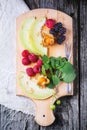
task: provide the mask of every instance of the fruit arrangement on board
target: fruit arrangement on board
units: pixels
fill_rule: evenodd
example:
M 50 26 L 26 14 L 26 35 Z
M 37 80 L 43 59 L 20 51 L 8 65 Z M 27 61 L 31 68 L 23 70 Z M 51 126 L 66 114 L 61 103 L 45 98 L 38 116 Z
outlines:
M 73 66 L 68 60 L 66 57 L 64 57 L 58 56 L 60 57 L 49 56 L 48 52 L 50 46 L 54 46 L 55 44 L 60 46 L 65 43 L 63 42 L 65 41 L 67 36 L 66 34 L 67 30 L 61 22 L 57 22 L 55 19 L 45 18 L 47 17 L 38 18 L 34 17 L 30 17 L 26 19 L 25 19 L 20 30 L 20 42 L 22 46 L 24 49 L 21 53 L 21 64 L 25 67 L 25 71 L 20 71 L 18 76 L 18 80 L 21 88 L 28 96 L 34 99 L 46 99 L 56 94 L 56 86 L 61 82 L 69 83 L 73 81 L 74 80 L 76 76 L 74 67 Z

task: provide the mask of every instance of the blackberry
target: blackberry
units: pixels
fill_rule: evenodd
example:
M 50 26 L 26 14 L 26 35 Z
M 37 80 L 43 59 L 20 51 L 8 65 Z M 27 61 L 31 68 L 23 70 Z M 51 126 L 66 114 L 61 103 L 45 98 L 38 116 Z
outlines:
M 50 28 L 50 34 L 54 35 L 52 36 L 57 36 L 57 33 L 53 27 L 51 30 Z
M 58 33 L 59 29 L 59 27 L 55 27 L 57 28 L 54 28 L 57 33 Z
M 53 26 L 56 27 L 60 27 L 58 28 L 62 27 L 62 23 L 60 22 L 57 23 Z
M 64 41 L 65 41 L 66 37 L 63 35 L 59 36 L 57 39 L 57 43 L 60 44 Z
M 57 31 L 57 33 L 59 29 L 62 28 L 62 24 L 63 23 L 59 22 L 55 24 L 54 27 L 55 31 Z
M 60 28 L 58 32 L 62 35 L 66 33 L 66 28 L 62 27 L 63 28 Z

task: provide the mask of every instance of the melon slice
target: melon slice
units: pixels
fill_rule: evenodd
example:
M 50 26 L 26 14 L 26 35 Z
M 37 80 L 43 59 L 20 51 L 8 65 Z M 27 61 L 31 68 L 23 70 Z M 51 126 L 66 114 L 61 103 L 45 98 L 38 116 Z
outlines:
M 20 37 L 21 43 L 23 47 L 31 52 L 35 51 L 34 50 L 31 45 L 31 42 L 29 37 L 31 36 L 29 34 L 31 26 L 34 22 L 35 20 L 35 18 L 33 17 L 26 19 L 23 24 L 20 31 Z
M 24 72 L 20 72 L 18 78 L 18 82 L 21 89 L 26 95 L 27 96 L 32 98 L 33 99 L 45 99 L 50 97 L 56 94 L 56 91 L 54 89 L 46 88 L 40 88 L 37 84 L 37 80 L 33 79 L 31 80 L 29 76 L 26 76 L 28 75 Z
M 41 31 L 42 27 L 44 24 L 46 20 L 45 16 L 44 18 L 39 18 L 35 19 L 34 17 L 30 17 L 32 18 L 26 19 L 21 28 L 20 32 L 20 36 L 21 42 L 24 48 L 29 50 L 30 52 L 40 55 L 47 55 L 47 49 L 45 46 L 44 48 L 42 44 L 41 44 L 43 39 L 41 35 Z
M 38 54 L 43 55 L 47 55 L 47 48 L 45 47 L 43 47 L 42 42 L 43 39 L 41 35 L 41 31 L 42 27 L 45 23 L 46 19 L 45 17 L 41 18 L 37 18 L 33 24 L 32 23 L 31 32 L 31 40 L 32 46 L 31 44 L 32 48 L 36 48 L 34 49 L 36 50 Z

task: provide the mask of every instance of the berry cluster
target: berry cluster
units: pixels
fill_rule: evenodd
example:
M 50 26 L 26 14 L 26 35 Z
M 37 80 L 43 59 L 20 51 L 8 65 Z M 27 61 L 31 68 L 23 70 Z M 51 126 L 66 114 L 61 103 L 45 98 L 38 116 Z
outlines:
M 61 22 L 59 22 L 55 24 L 53 28 L 50 29 L 50 34 L 52 34 L 55 38 L 57 43 L 60 44 L 64 41 L 65 41 L 66 37 L 65 38 L 66 28 L 64 28 Z
M 65 34 L 66 32 L 66 28 L 64 28 L 61 22 L 56 23 L 54 19 L 47 19 L 45 24 L 49 29 L 50 27 L 50 34 L 52 34 L 54 36 L 57 43 L 60 44 L 66 39 Z
M 34 75 L 41 72 L 42 62 L 42 60 L 36 55 L 32 53 L 28 53 L 30 52 L 28 50 L 24 50 L 22 53 L 23 58 L 22 59 L 22 64 L 25 65 L 30 65 L 32 63 L 36 63 L 36 62 L 38 63 L 34 65 L 36 66 L 32 67 L 28 67 L 26 70 L 27 75 L 30 76 L 36 76 Z
M 26 72 L 28 76 L 35 76 L 36 74 L 41 72 L 42 62 L 42 60 L 40 59 L 38 59 L 37 63 L 34 67 L 30 67 L 26 69 Z
M 32 61 L 34 63 L 37 62 L 38 58 L 38 56 L 32 53 L 28 53 L 30 52 L 28 50 L 24 50 L 22 53 L 23 58 L 22 59 L 22 63 L 23 65 L 27 65 L 31 64 Z

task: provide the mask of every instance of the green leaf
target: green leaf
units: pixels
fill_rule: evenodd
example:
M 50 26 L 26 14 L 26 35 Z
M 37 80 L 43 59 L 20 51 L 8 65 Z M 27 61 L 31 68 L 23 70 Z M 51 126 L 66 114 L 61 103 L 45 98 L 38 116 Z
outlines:
M 63 81 L 68 82 L 66 83 L 72 82 L 75 78 L 76 77 L 75 70 L 72 64 L 68 62 L 63 66 L 65 67 L 61 68 L 62 75 Z
M 72 64 L 68 62 L 68 60 L 64 57 L 49 57 L 45 55 L 42 57 L 43 64 L 42 67 L 42 74 L 47 76 L 48 77 L 50 81 L 49 85 L 47 85 L 47 87 L 52 88 L 56 87 L 54 86 L 56 85 L 61 81 L 68 82 L 66 83 L 72 82 L 75 78 L 76 77 L 75 70 Z
M 46 75 L 46 71 L 45 70 L 44 65 L 42 65 L 42 74 L 45 75 Z
M 49 63 L 49 57 L 45 55 L 42 57 L 42 60 L 44 64 Z
M 69 60 L 65 57 L 63 57 L 62 60 L 63 62 L 67 62 Z
M 51 77 L 53 74 L 53 70 L 50 66 L 49 68 L 50 73 Z
M 50 61 L 52 68 L 55 68 L 55 61 L 56 61 L 54 57 L 50 57 Z
M 57 75 L 52 75 L 52 80 L 54 85 L 57 85 L 60 81 L 60 80 Z
M 65 64 L 67 62 L 65 58 L 59 57 L 57 58 L 56 59 L 56 69 L 58 69 L 62 68 Z
M 50 82 L 47 86 L 48 88 L 53 89 L 55 86 L 51 80 Z
M 50 67 L 50 65 L 46 63 L 44 65 L 45 70 L 48 70 Z
M 63 73 L 62 75 L 63 81 L 67 82 L 65 83 L 70 83 L 71 82 L 75 79 L 76 75 L 73 71 L 72 73 L 67 73 L 69 74 Z
M 59 70 L 56 70 L 55 74 L 58 76 L 60 72 Z

